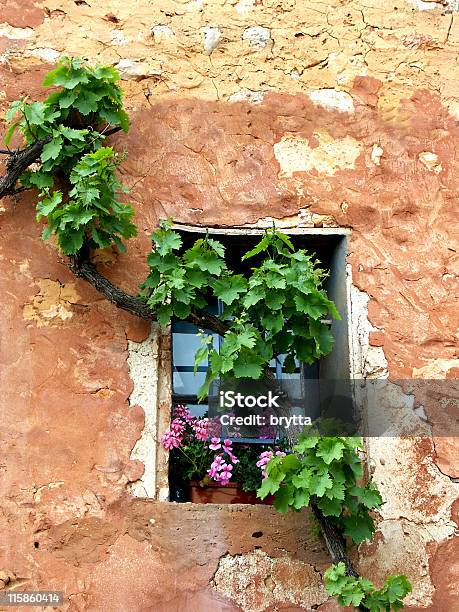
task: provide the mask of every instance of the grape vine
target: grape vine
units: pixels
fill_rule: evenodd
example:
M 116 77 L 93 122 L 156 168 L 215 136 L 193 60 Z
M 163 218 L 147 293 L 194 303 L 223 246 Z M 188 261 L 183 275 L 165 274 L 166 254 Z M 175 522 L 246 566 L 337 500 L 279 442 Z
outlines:
M 47 225 L 42 235 L 45 239 L 55 234 L 61 249 L 67 255 L 77 254 L 85 242 L 89 248 L 105 248 L 113 243 L 121 250 L 125 249 L 121 238 L 128 239 L 137 233 L 132 221 L 134 211 L 131 205 L 121 203 L 117 198 L 118 193 L 125 190 L 117 178 L 115 172 L 122 158 L 110 147 L 104 146 L 108 129 L 118 127 L 127 132 L 129 120 L 122 103 L 122 92 L 117 83 L 120 77 L 115 68 L 102 66 L 92 68 L 79 59 L 64 58 L 58 67 L 45 77 L 44 86 L 62 88 L 48 96 L 44 102 L 28 102 L 26 98 L 13 102 L 6 116 L 7 121 L 12 122 L 4 138 L 8 146 L 15 131 L 19 131 L 28 145 L 41 140 L 43 146 L 37 168 L 24 171 L 19 177 L 20 186 L 27 188 L 36 187 L 39 192 L 37 207 L 37 220 L 46 219 Z

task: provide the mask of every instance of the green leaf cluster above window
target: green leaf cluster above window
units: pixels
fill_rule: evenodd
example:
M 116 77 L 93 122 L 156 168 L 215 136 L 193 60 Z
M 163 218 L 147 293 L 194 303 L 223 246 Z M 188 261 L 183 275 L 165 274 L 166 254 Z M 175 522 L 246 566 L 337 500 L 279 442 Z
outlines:
M 7 114 L 7 121 L 12 123 L 4 138 L 6 145 L 10 143 L 13 133 L 17 130 L 23 135 L 27 145 L 37 141 L 45 141 L 38 166 L 23 173 L 19 179 L 23 187 L 37 187 L 40 195 L 37 207 L 37 219 L 45 219 L 48 224 L 42 235 L 46 238 L 55 233 L 62 251 L 68 255 L 75 254 L 85 242 L 91 247 L 106 247 L 113 243 L 122 249 L 121 238 L 128 239 L 137 232 L 131 221 L 134 213 L 131 206 L 122 204 L 116 195 L 125 190 L 114 174 L 121 160 L 110 147 L 104 146 L 105 134 L 108 128 L 117 127 L 127 131 L 129 127 L 128 117 L 123 107 L 122 92 L 117 83 L 120 78 L 115 68 L 107 66 L 92 67 L 79 58 L 63 58 L 56 69 L 47 74 L 44 86 L 60 88 L 42 102 L 28 102 L 26 98 L 13 102 Z
M 203 309 L 216 297 L 225 305 L 221 318 L 229 328 L 222 341 L 219 352 L 207 345 L 199 353 L 199 360 L 209 359 L 208 377 L 200 395 L 205 395 L 211 381 L 221 375 L 259 379 L 269 362 L 275 355 L 286 354 L 285 368 L 289 371 L 295 370 L 295 360 L 311 363 L 330 352 L 334 343 L 330 328 L 321 320 L 330 314 L 337 319 L 340 315 L 322 287 L 326 274 L 313 257 L 303 249 L 296 250 L 288 237 L 275 229 L 267 230 L 255 248 L 243 255 L 242 259 L 258 262 L 243 275 L 229 269 L 225 261 L 225 248 L 221 243 L 207 235 L 193 244 L 190 248 L 183 250 L 181 236 L 171 228 L 171 222 L 165 221 L 152 237 L 154 249 L 147 259 L 150 269 L 149 275 L 141 287 L 147 303 L 157 314 L 160 324 L 165 325 L 173 318 L 186 319 L 193 309 Z
M 121 186 L 114 173 L 119 160 L 111 147 L 103 147 L 93 153 L 85 154 L 73 169 L 70 176 L 71 188 L 64 203 L 62 191 L 51 192 L 45 188 L 42 192 L 43 197 L 37 204 L 37 220 L 47 216 L 48 224 L 42 237 L 47 238 L 53 233 L 57 235 L 59 245 L 64 253 L 73 254 L 82 248 L 85 237 L 89 248 L 105 248 L 114 242 L 120 251 L 125 251 L 121 238 L 127 239 L 136 234 L 136 229 L 131 220 L 134 213 L 132 206 L 120 203 L 117 199 L 117 193 Z

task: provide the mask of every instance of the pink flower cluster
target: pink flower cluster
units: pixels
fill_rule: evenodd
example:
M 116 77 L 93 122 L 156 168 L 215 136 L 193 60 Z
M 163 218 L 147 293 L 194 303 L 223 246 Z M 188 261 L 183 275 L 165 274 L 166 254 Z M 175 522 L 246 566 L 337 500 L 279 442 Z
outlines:
M 200 419 L 194 416 L 185 405 L 177 405 L 173 411 L 173 418 L 170 426 L 163 435 L 162 442 L 165 449 L 169 451 L 183 447 L 182 451 L 186 457 L 187 445 L 196 440 L 202 442 L 202 449 L 205 454 L 208 450 L 216 452 L 207 473 L 212 480 L 224 486 L 229 484 L 233 475 L 234 466 L 240 462 L 234 453 L 231 439 L 223 439 L 217 435 L 222 431 L 215 427 L 217 420 L 205 418 Z M 262 470 L 262 477 L 266 478 L 266 465 L 273 456 L 282 457 L 286 454 L 278 449 L 274 451 L 266 451 L 262 452 L 256 465 Z
M 261 453 L 260 458 L 256 465 L 262 469 L 262 477 L 265 478 L 266 476 L 266 466 L 270 460 L 274 455 L 274 451 L 265 451 Z M 275 456 L 283 457 L 287 454 L 279 450 L 275 451 Z
M 207 418 L 201 419 L 197 419 L 189 410 L 186 406 L 178 405 L 173 409 L 173 419 L 170 426 L 163 435 L 162 439 L 162 443 L 165 449 L 169 451 L 175 448 L 181 447 L 184 441 L 187 426 L 191 427 L 193 433 L 198 440 L 204 441 L 208 440 L 209 436 L 208 430 L 209 422 Z
M 228 485 L 232 476 L 232 471 L 235 464 L 239 462 L 239 461 L 233 452 L 231 440 L 226 439 L 222 442 L 220 438 L 215 437 L 211 439 L 211 443 L 208 448 L 215 451 L 220 450 L 224 451 L 215 456 L 210 468 L 207 473 L 215 481 L 224 486 Z M 225 453 L 231 462 L 226 462 L 224 457 Z

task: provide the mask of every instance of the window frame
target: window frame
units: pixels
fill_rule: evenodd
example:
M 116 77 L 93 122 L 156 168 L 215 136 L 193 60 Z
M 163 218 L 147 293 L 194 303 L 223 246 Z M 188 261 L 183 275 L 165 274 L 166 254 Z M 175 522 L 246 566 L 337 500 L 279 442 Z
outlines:
M 350 271 L 347 264 L 348 244 L 348 238 L 352 232 L 350 228 L 336 227 L 317 228 L 313 227 L 295 227 L 290 228 L 280 227 L 282 231 L 288 235 L 302 238 L 305 242 L 309 238 L 322 240 L 333 239 L 336 243 L 331 249 L 334 254 L 341 250 L 341 268 L 340 273 L 344 276 L 341 285 L 341 305 L 345 315 L 341 321 L 332 321 L 332 331 L 337 328 L 345 327 L 344 334 L 342 329 L 340 336 L 343 344 L 341 351 L 347 357 L 344 368 L 351 383 L 354 383 L 351 375 L 359 370 L 355 360 L 355 352 L 354 323 L 352 319 L 352 298 L 351 293 L 352 281 Z M 156 436 L 157 445 L 156 456 L 157 499 L 165 502 L 168 498 L 168 453 L 163 449 L 160 441 L 163 434 L 170 425 L 173 399 L 172 331 L 170 326 L 165 330 L 159 332 L 161 336 L 161 352 L 158 368 L 158 424 Z M 176 232 L 203 235 L 207 233 L 215 238 L 234 236 L 263 236 L 265 227 L 233 227 L 229 228 L 200 226 L 175 223 L 172 227 Z M 352 398 L 354 403 L 358 392 L 352 384 Z M 328 355 L 321 362 L 329 361 Z M 309 248 L 306 243 L 304 247 Z

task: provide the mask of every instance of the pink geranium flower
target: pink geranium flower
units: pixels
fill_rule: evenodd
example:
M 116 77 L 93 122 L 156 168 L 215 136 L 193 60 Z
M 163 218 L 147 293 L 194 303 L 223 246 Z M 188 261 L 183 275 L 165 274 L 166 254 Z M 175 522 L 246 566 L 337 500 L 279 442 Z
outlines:
M 211 439 L 211 444 L 209 445 L 209 449 L 214 451 L 218 450 L 222 448 L 222 446 L 220 443 L 220 438 L 215 437 Z
M 169 451 L 173 448 L 179 448 L 182 443 L 182 438 L 180 434 L 175 431 L 169 430 L 165 431 L 162 437 L 162 443 L 164 448 Z
M 221 448 L 228 456 L 234 464 L 238 463 L 239 461 L 232 451 L 232 441 L 229 439 L 225 439 L 222 444 L 219 438 L 212 438 L 211 443 L 208 447 L 212 450 L 218 450 Z
M 183 419 L 186 423 L 191 424 L 196 420 L 196 418 L 190 411 L 187 406 L 183 405 L 178 405 L 174 407 L 173 413 L 174 417 L 177 417 Z
M 216 455 L 212 463 L 210 468 L 207 473 L 212 479 L 217 480 L 218 480 L 218 478 L 219 472 L 223 463 L 223 459 L 221 454 L 217 455 Z
M 228 484 L 232 476 L 232 473 L 233 465 L 229 464 L 223 463 L 220 468 L 220 471 L 217 478 L 220 483 L 221 484 L 225 486 Z
M 185 429 L 185 425 L 183 421 L 179 418 L 176 418 L 172 421 L 170 429 L 174 432 L 178 434 L 182 434 Z
M 192 424 L 197 440 L 205 441 L 209 438 L 208 429 L 209 422 L 207 418 L 203 418 L 205 419 L 198 420 Z

